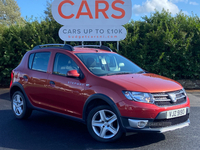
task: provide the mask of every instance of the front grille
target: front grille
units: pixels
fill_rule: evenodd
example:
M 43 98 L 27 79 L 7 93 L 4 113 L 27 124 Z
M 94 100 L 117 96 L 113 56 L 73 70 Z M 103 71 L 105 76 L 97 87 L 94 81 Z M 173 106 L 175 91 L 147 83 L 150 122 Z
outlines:
M 186 122 L 189 118 L 189 114 L 186 115 L 181 117 L 170 119 L 156 120 L 152 121 L 154 122 L 149 122 L 149 127 L 152 128 L 159 128 L 166 127 L 170 126 L 175 125 Z
M 166 106 L 172 106 L 184 103 L 186 102 L 186 96 L 183 90 L 178 90 L 180 91 L 170 92 L 156 93 L 152 93 L 152 95 L 155 101 L 155 105 L 163 107 Z M 170 98 L 170 94 L 175 94 L 176 100 L 176 102 L 173 102 L 171 96 Z

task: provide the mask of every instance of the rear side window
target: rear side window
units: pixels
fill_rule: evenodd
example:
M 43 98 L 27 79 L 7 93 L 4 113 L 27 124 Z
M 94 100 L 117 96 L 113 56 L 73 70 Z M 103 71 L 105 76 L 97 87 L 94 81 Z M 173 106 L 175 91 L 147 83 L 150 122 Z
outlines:
M 38 71 L 47 72 L 48 65 L 50 56 L 50 52 L 43 52 L 39 53 L 31 54 L 29 58 L 29 69 L 35 70 Z
M 29 69 L 32 69 L 33 59 L 35 54 L 31 54 L 29 57 Z

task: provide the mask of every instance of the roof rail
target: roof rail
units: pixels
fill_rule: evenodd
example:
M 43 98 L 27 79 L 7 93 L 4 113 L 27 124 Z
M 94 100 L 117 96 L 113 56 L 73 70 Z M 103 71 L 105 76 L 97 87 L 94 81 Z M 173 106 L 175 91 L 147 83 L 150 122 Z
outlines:
M 66 50 L 73 51 L 74 51 L 74 50 L 73 46 L 66 44 L 46 44 L 44 45 L 39 45 L 34 47 L 33 50 L 45 48 L 58 48 L 58 47 Z
M 109 47 L 101 45 L 78 45 L 80 46 L 76 46 L 74 47 L 81 48 L 95 48 L 104 50 L 108 51 L 113 52 Z

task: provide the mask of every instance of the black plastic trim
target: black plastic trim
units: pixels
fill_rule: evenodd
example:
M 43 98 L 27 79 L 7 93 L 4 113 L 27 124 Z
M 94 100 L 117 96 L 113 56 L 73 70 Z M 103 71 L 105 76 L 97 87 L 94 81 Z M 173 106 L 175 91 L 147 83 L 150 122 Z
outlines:
M 153 128 L 148 128 L 138 129 L 128 126 L 130 127 L 126 127 L 126 132 L 130 132 L 141 133 L 163 133 L 168 131 L 172 131 L 178 129 L 188 126 L 189 126 L 190 122 L 190 119 L 188 119 L 188 120 L 182 123 L 170 126 L 165 127 Z
M 148 122 L 152 122 L 155 120 L 153 119 L 149 119 L 139 118 L 125 117 L 121 117 L 122 122 L 124 126 L 124 127 L 129 128 L 130 127 L 131 129 L 132 127 L 131 128 L 128 121 L 128 119 L 139 120 L 148 120 Z M 134 129 L 135 129 L 135 128 L 134 127 Z M 137 130 L 137 129 L 136 128 L 136 130 Z
M 14 82 L 11 87 L 10 90 L 10 101 L 12 98 L 11 92 L 14 87 L 16 87 L 21 88 L 19 89 L 23 92 L 22 93 L 26 99 L 27 101 L 28 108 L 34 109 L 34 106 L 33 106 L 28 98 L 28 96 L 27 96 L 25 91 L 22 85 L 18 82 Z
M 101 45 L 78 45 L 80 46 L 76 46 L 74 47 L 81 48 L 92 48 L 104 50 L 111 52 L 113 52 L 109 47 Z
M 34 107 L 34 110 L 36 110 L 47 113 L 53 114 L 64 118 L 72 120 L 77 121 L 81 123 L 85 124 L 85 123 L 82 119 L 74 117 L 64 114 L 52 111 L 48 110 L 42 108 Z
M 145 126 L 147 127 L 141 129 L 137 128 L 131 127 L 128 120 L 130 119 L 137 120 L 148 120 L 148 125 L 150 123 L 151 124 L 157 123 L 158 124 L 160 123 L 156 121 L 158 121 L 161 119 L 151 119 L 137 118 L 125 117 L 121 117 L 122 122 L 127 133 L 128 132 L 159 132 L 161 131 L 155 129 L 162 129 L 175 126 L 183 123 L 180 123 L 173 125 L 160 127 L 154 128 L 149 125 Z M 170 120 L 164 118 L 161 120 L 161 124 L 162 123 L 167 123 L 168 120 L 169 122 L 172 120 L 168 119 Z M 189 113 L 187 113 L 187 114 L 189 118 Z M 167 120 L 165 121 L 162 122 L 162 120 Z M 178 118 L 174 118 L 172 119 L 176 119 Z
M 122 127 L 122 130 L 125 131 L 124 125 L 122 123 L 121 116 L 121 112 L 120 114 L 119 110 L 113 100 L 107 96 L 103 94 L 94 94 L 90 96 L 86 101 L 84 105 L 83 112 L 83 121 L 86 122 L 86 111 L 88 104 L 94 100 L 99 99 L 104 101 L 109 104 L 109 105 L 112 109 L 117 115 L 119 119 L 119 122 Z
M 65 50 L 74 51 L 74 47 L 70 45 L 66 44 L 44 44 L 46 45 L 41 45 L 35 46 L 32 50 L 44 49 L 49 48 L 60 48 Z

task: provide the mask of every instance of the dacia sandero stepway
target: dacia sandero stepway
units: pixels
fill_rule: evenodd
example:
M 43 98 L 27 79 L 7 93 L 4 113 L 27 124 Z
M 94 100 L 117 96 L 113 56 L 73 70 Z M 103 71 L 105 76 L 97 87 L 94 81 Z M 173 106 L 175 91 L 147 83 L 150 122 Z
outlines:
M 109 142 L 120 138 L 123 133 L 132 132 L 157 132 L 161 133 L 185 127 L 190 124 L 189 116 L 190 110 L 190 101 L 183 87 L 177 82 L 167 78 L 151 73 L 145 71 L 129 60 L 114 52 L 110 48 L 103 46 L 91 46 L 89 45 L 73 47 L 69 45 L 54 44 L 38 45 L 32 50 L 26 53 L 18 66 L 11 72 L 10 96 L 12 109 L 17 119 L 24 119 L 29 117 L 33 110 L 40 110 L 53 113 L 79 121 L 87 125 L 88 130 L 92 137 L 97 140 L 103 142 Z

